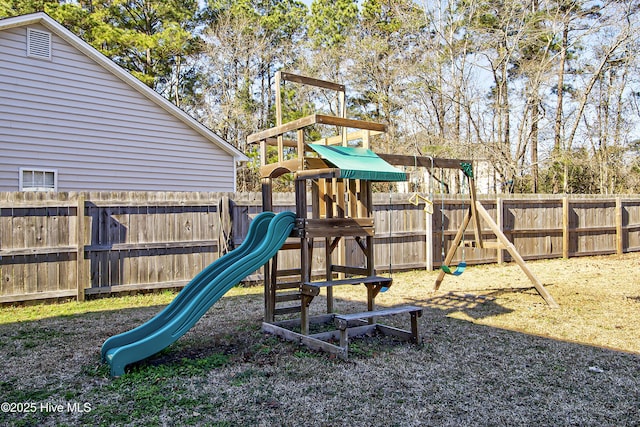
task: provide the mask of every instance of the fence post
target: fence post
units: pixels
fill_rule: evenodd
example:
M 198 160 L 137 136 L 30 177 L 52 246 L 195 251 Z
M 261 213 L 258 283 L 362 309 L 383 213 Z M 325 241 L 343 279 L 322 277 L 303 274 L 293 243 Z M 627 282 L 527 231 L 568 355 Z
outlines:
M 569 230 L 569 200 L 567 196 L 564 196 L 562 200 L 562 257 L 567 260 L 569 256 L 569 245 L 570 241 Z
M 496 203 L 496 222 L 498 229 L 504 233 L 503 218 L 503 208 L 504 206 L 503 199 L 497 196 Z M 497 264 L 504 264 L 504 251 L 501 249 L 497 249 Z M 513 240 L 513 235 L 512 238 Z
M 616 251 L 617 255 L 622 255 L 624 251 L 623 244 L 623 212 L 622 201 L 620 197 L 616 197 L 615 202 L 615 212 L 616 234 Z
M 77 239 L 76 244 L 77 250 L 76 257 L 76 269 L 77 291 L 77 301 L 84 301 L 85 297 L 84 285 L 85 285 L 84 277 L 85 267 L 84 259 L 85 227 L 85 198 L 84 194 L 79 194 L 77 201 L 76 230 L 76 237 Z
M 424 216 L 425 214 L 425 231 L 426 249 L 425 253 L 426 263 L 426 270 L 431 271 L 434 269 L 433 250 L 433 217 L 432 213 L 428 213 L 425 205 Z

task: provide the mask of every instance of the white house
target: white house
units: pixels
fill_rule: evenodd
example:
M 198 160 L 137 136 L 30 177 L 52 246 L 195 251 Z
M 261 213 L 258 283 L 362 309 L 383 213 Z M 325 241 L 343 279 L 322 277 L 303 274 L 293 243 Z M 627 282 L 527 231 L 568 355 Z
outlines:
M 246 156 L 180 109 L 145 85 L 43 12 L 0 20 L 0 191 L 46 190 L 63 191 L 235 191 L 236 163 L 248 160 Z

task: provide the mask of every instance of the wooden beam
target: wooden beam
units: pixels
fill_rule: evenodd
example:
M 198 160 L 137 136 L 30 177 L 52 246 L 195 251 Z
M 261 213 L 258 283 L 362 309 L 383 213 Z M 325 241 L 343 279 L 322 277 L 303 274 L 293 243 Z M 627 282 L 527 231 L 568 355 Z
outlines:
M 362 139 L 364 148 L 368 148 L 369 147 L 364 145 L 366 140 L 367 145 L 370 136 L 378 135 L 384 133 L 380 131 L 362 130 L 358 130 L 351 132 L 347 133 L 347 141 L 352 141 Z M 343 139 L 343 135 L 337 135 L 325 138 L 310 143 L 317 143 L 325 145 L 338 145 L 342 143 Z
M 483 248 L 488 249 L 495 249 L 500 251 L 506 248 L 504 244 L 500 242 L 484 241 L 483 244 Z
M 560 307 L 542 284 L 528 267 L 523 259 L 511 241 L 509 241 L 502 231 L 498 227 L 492 218 L 479 201 L 476 201 L 476 209 L 478 213 L 489 226 L 492 231 L 497 237 L 500 242 L 505 246 L 505 248 L 531 281 L 538 292 L 551 308 L 558 308 Z
M 331 218 L 327 219 L 304 219 L 304 232 L 307 237 L 348 236 L 373 236 L 375 231 L 372 218 Z
M 369 130 L 382 132 L 386 132 L 387 126 L 383 124 L 373 122 L 351 119 L 319 114 L 313 114 L 293 121 L 252 134 L 247 137 L 247 143 L 249 144 L 270 138 L 279 136 L 285 133 L 298 130 L 316 124 L 320 124 L 338 126 L 349 128 Z
M 266 143 L 266 145 L 271 146 L 277 146 L 278 144 L 278 138 L 275 138 L 271 137 L 273 138 L 267 138 L 266 140 L 254 141 L 250 144 L 262 143 Z M 297 147 L 297 141 L 290 139 L 283 139 L 283 146 L 293 148 Z
M 339 347 L 303 333 L 300 334 L 264 321 L 261 327 L 263 331 L 279 336 L 289 341 L 303 344 L 313 350 L 318 350 L 327 352 L 332 354 L 336 354 L 345 360 L 347 356 L 347 349 Z
M 472 160 L 454 159 L 434 158 L 422 156 L 401 155 L 395 154 L 391 154 L 377 153 L 378 156 L 392 165 L 403 166 L 416 166 L 430 168 L 433 166 L 434 168 L 453 169 L 460 169 L 462 163 L 472 163 Z
M 352 218 L 359 218 L 358 211 L 358 197 L 357 180 L 349 180 L 348 185 L 348 216 Z
M 162 250 L 169 250 L 179 248 L 202 248 L 218 246 L 218 240 L 209 239 L 209 240 L 176 241 L 133 243 L 113 243 L 98 245 L 85 245 L 84 248 L 85 253 L 107 252 L 108 251 L 114 252 L 119 251 L 144 251 L 161 249 Z M 2 255 L 2 251 L 0 251 L 0 255 Z
M 282 114 L 281 91 L 281 72 L 277 71 L 275 76 L 276 98 L 276 126 L 282 126 Z M 283 138 L 282 134 L 277 135 L 277 148 L 278 162 L 284 161 L 284 153 Z
M 252 144 L 250 143 L 256 142 L 281 135 L 287 132 L 298 130 L 316 123 L 316 119 L 315 115 L 308 116 L 277 126 L 252 134 L 247 137 L 247 143 Z
M 318 79 L 290 73 L 284 72 L 279 72 L 281 80 L 286 81 L 318 87 L 332 90 L 340 92 L 345 92 L 345 85 L 340 84 L 333 82 Z
M 262 166 L 266 165 L 267 161 L 267 145 L 266 140 L 262 140 L 260 141 L 259 142 L 259 149 L 260 165 Z
M 296 179 L 303 179 L 301 180 L 310 179 L 328 179 L 339 178 L 341 173 L 340 169 L 336 168 L 330 168 L 328 169 L 316 169 L 297 171 L 296 174 Z
M 469 186 L 469 190 L 471 202 L 471 211 L 472 221 L 474 228 L 475 240 L 479 248 L 483 248 L 482 234 L 480 220 L 477 213 L 476 208 L 477 195 L 476 192 L 475 181 L 473 177 L 467 177 Z
M 315 114 L 316 119 L 316 123 L 321 124 L 339 126 L 348 128 L 369 130 L 383 132 L 387 132 L 387 125 L 379 123 L 338 117 L 327 115 Z
M 57 246 L 55 247 L 32 247 L 28 248 L 8 249 L 0 249 L 0 257 L 21 256 L 50 255 L 58 255 L 66 253 L 77 253 L 81 250 L 76 246 Z
M 282 72 L 278 71 L 275 75 L 275 93 L 276 121 L 276 126 L 280 126 L 282 123 L 282 119 L 281 96 L 281 88 Z
M 349 266 L 337 265 L 333 265 L 332 267 L 332 271 L 338 273 L 343 273 L 351 275 L 354 275 L 367 276 L 369 272 L 366 268 L 361 267 Z
M 297 143 L 298 165 L 297 170 L 301 170 L 304 169 L 305 153 L 305 149 L 304 151 L 305 146 L 304 139 L 304 130 L 298 130 L 297 133 Z
M 296 216 L 299 222 L 307 218 L 307 207 L 306 180 L 295 180 Z M 312 260 L 309 250 L 308 239 L 301 235 L 300 238 L 300 257 L 301 279 L 302 283 L 310 281 L 310 276 Z M 309 330 L 309 308 L 312 298 L 301 296 L 301 333 L 308 336 Z
M 26 301 L 32 301 L 46 299 L 64 298 L 73 297 L 77 296 L 77 290 L 73 289 L 68 290 L 50 291 L 32 293 L 24 294 L 20 294 L 8 295 L 0 296 L 0 303 L 13 303 L 17 302 L 20 303 Z

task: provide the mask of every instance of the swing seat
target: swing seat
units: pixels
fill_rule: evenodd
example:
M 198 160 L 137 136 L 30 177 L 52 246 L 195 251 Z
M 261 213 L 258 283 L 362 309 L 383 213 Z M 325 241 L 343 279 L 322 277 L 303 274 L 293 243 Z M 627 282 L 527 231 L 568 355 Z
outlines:
M 458 265 L 453 272 L 448 265 L 441 265 L 441 270 L 442 270 L 447 274 L 455 276 L 458 276 L 462 274 L 465 270 L 467 265 L 466 262 L 462 261 Z

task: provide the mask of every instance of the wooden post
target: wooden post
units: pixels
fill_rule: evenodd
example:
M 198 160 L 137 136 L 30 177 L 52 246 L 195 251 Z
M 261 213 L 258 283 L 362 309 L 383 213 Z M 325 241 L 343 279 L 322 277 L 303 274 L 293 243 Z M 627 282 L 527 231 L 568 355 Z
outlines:
M 505 236 L 479 201 L 476 201 L 476 211 L 487 223 L 492 231 L 497 237 L 500 242 L 504 245 L 511 256 L 525 273 L 539 293 L 551 308 L 559 308 L 557 303 L 527 266 L 524 260 L 511 242 Z
M 342 118 L 346 118 L 346 94 L 344 89 L 338 92 L 340 115 Z M 346 147 L 348 145 L 347 136 L 348 129 L 342 125 L 341 129 L 342 145 Z
M 431 271 L 434 269 L 433 254 L 433 215 L 428 213 L 425 208 L 423 212 L 425 219 L 425 246 L 426 244 L 425 253 L 425 266 L 426 270 Z
M 318 179 L 317 181 L 313 180 L 317 188 L 318 194 L 317 202 L 318 206 L 318 218 L 326 218 L 326 179 Z
M 275 321 L 275 288 L 276 284 L 271 273 L 271 261 L 267 261 L 263 266 L 264 284 L 264 289 L 265 321 L 270 323 Z M 272 178 L 267 178 L 262 180 L 262 193 L 262 212 L 273 211 L 272 184 Z
M 324 208 L 325 218 L 332 218 L 334 215 L 334 179 L 324 179 L 324 198 L 320 203 Z M 330 282 L 333 278 L 332 265 L 332 253 L 331 248 L 332 240 L 328 235 L 325 239 L 325 280 Z M 334 308 L 333 303 L 333 293 L 330 286 L 327 290 L 327 312 L 332 313 Z
M 303 170 L 304 168 L 305 147 L 304 136 L 304 130 L 300 128 L 297 132 L 297 145 L 298 163 L 297 170 Z
M 364 208 L 363 216 L 367 218 L 373 217 L 373 203 L 372 186 L 370 181 L 361 181 L 361 195 L 363 202 L 363 210 Z M 374 237 L 368 235 L 365 240 L 367 250 L 365 254 L 366 258 L 365 262 L 368 276 L 372 276 L 376 274 L 375 268 Z
M 296 217 L 300 220 L 306 220 L 307 214 L 306 179 L 296 178 L 295 183 L 296 209 Z M 300 238 L 300 256 L 301 282 L 303 283 L 311 281 L 310 272 L 310 267 L 311 263 L 308 239 L 304 234 Z M 309 331 L 309 307 L 306 300 L 302 298 L 301 309 L 301 335 L 308 335 Z
M 275 75 L 275 94 L 276 100 L 275 104 L 276 108 L 276 126 L 282 126 L 282 115 L 281 92 L 281 73 L 279 70 Z M 277 141 L 278 161 L 279 163 L 284 161 L 284 154 L 283 135 L 279 134 L 277 137 Z
M 562 249 L 562 255 L 563 259 L 568 259 L 569 257 L 570 234 L 569 213 L 569 200 L 566 195 L 562 200 L 562 242 L 563 240 Z
M 503 232 L 504 228 L 503 218 L 504 212 L 503 213 L 504 206 L 503 199 L 499 197 L 496 200 L 496 223 L 499 229 Z M 504 264 L 504 254 L 502 249 L 498 248 L 497 251 L 497 264 Z
M 260 165 L 262 166 L 266 166 L 267 162 L 267 152 L 268 148 L 266 140 L 261 140 L 259 144 Z
M 346 218 L 345 190 L 346 186 L 344 179 L 338 179 L 335 187 L 336 203 L 336 209 L 337 207 L 336 217 L 341 218 Z M 346 265 L 346 240 L 343 236 L 338 243 L 337 251 L 338 265 L 342 266 Z M 333 298 L 333 287 L 327 287 L 327 298 Z M 345 276 L 344 272 L 338 272 L 338 279 L 344 279 Z
M 367 310 L 371 312 L 375 310 L 375 298 L 380 289 L 378 285 L 367 284 Z M 368 324 L 372 325 L 376 323 L 376 318 L 371 316 L 368 320 Z
M 615 202 L 615 210 L 616 232 L 616 251 L 617 255 L 621 255 L 624 253 L 623 224 L 623 210 L 622 201 L 620 197 L 616 197 Z
M 370 148 L 370 136 L 371 132 L 369 130 L 365 130 L 364 132 L 363 130 L 362 146 L 363 148 L 368 149 Z
M 76 229 L 77 246 L 76 255 L 76 260 L 77 300 L 80 302 L 85 300 L 85 265 L 84 261 L 85 255 L 84 247 L 85 243 L 85 196 L 79 193 L 77 202 Z
M 353 218 L 358 218 L 358 199 L 357 180 L 351 179 L 348 182 L 348 217 Z
M 475 238 L 477 247 L 483 248 L 482 231 L 481 226 L 476 210 L 476 203 L 477 197 L 476 193 L 475 180 L 473 177 L 468 177 L 468 181 L 470 193 L 471 205 L 471 219 L 473 223 L 474 227 Z

